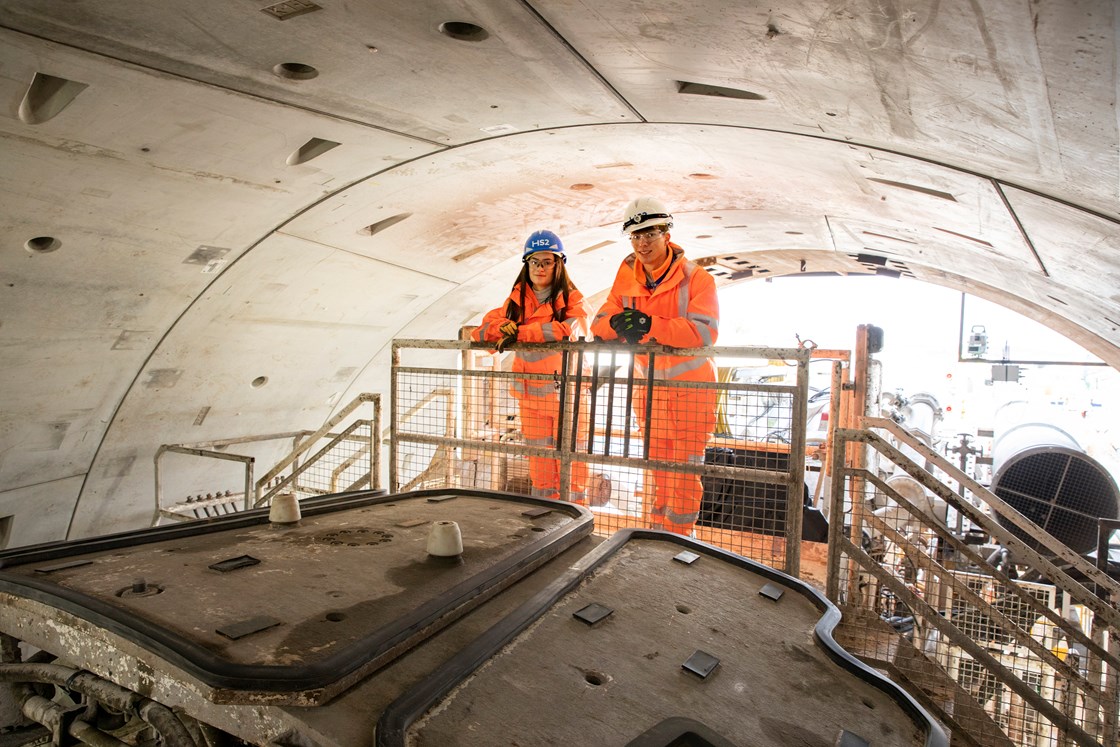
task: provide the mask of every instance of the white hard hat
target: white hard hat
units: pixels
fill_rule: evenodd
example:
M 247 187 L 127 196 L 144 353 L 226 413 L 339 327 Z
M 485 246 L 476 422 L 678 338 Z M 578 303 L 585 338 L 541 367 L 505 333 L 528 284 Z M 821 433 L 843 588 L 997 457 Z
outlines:
M 628 233 L 657 225 L 665 225 L 670 228 L 672 227 L 672 216 L 660 201 L 652 197 L 642 197 L 634 200 L 627 206 L 624 216 L 622 229 L 623 233 Z

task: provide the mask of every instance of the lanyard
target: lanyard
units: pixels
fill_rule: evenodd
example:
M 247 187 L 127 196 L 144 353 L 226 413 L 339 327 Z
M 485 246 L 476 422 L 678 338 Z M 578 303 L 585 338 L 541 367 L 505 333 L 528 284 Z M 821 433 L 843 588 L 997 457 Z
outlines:
M 676 257 L 671 257 L 669 262 L 664 272 L 655 280 L 648 280 L 644 283 L 648 290 L 654 290 L 661 284 L 671 270 L 676 259 Z

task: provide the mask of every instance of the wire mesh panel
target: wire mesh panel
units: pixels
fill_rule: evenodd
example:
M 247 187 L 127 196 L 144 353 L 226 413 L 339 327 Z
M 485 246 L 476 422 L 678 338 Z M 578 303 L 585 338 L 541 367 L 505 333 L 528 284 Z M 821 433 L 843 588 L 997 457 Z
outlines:
M 380 444 L 381 400 L 378 394 L 362 393 L 340 409 L 317 430 L 246 436 L 193 444 L 160 445 L 155 458 L 155 507 L 153 527 L 165 519 L 181 521 L 219 516 L 254 507 L 269 505 L 273 497 L 282 492 L 294 495 L 297 499 L 368 488 L 381 489 L 381 453 Z M 182 464 L 182 455 L 189 456 L 194 473 L 201 471 L 209 478 L 223 477 L 226 481 L 217 491 L 188 496 L 187 500 L 165 505 L 164 496 L 191 477 Z M 229 470 L 215 471 L 213 464 L 240 463 L 240 476 Z M 259 479 L 255 479 L 254 467 L 261 464 L 272 465 Z M 166 456 L 179 454 L 179 462 L 164 463 Z M 372 411 L 360 417 L 367 405 Z
M 330 433 L 317 440 L 321 445 L 318 450 L 312 445 L 312 455 L 305 463 L 305 468 L 300 470 L 292 488 L 299 498 L 336 493 L 359 489 L 369 484 L 373 458 L 371 450 L 372 424 L 363 419 L 340 433 Z
M 459 473 L 463 467 L 457 465 L 452 455 L 452 444 L 457 434 L 457 406 L 462 378 L 456 373 L 440 373 L 436 371 L 410 370 L 401 372 L 394 380 L 393 427 L 396 449 L 393 466 L 397 470 L 395 484 L 400 491 L 444 486 L 449 487 L 460 484 Z
M 892 436 L 915 446 L 897 426 L 889 423 L 887 438 L 866 431 L 840 431 L 836 454 L 843 454 L 847 442 L 873 448 L 875 470 L 844 466 L 841 456 L 835 462 L 831 517 L 845 516 L 843 523 L 832 522 L 829 593 L 845 610 L 844 634 L 848 649 L 890 671 L 895 677 L 937 704 L 938 712 L 963 743 L 1001 745 L 1115 745 L 1116 676 L 1120 663 L 1115 651 L 1116 609 L 1083 584 L 1084 574 L 1095 575 L 1113 593 L 1117 586 L 1070 552 L 1071 569 L 1062 568 L 1031 548 L 1055 545 L 1038 527 L 1023 523 L 1015 534 L 1001 528 L 1010 511 L 996 496 L 928 453 L 932 473 L 905 456 Z M 965 500 L 944 483 L 951 477 L 973 500 Z M 948 520 L 949 508 L 963 517 L 963 527 Z M 899 489 L 901 474 L 918 486 Z M 1031 546 L 1019 539 L 1029 535 Z
M 606 535 L 625 527 L 652 527 L 681 532 L 771 565 L 796 570 L 799 544 L 803 509 L 808 349 L 712 348 L 689 351 L 577 342 L 511 345 L 510 352 L 496 354 L 484 345 L 449 341 L 399 340 L 394 347 L 391 482 L 395 490 L 441 485 L 502 490 L 587 504 L 596 515 L 596 532 Z M 541 356 L 558 354 L 562 363 L 552 375 L 515 370 L 514 355 Z M 712 376 L 692 375 L 704 365 Z

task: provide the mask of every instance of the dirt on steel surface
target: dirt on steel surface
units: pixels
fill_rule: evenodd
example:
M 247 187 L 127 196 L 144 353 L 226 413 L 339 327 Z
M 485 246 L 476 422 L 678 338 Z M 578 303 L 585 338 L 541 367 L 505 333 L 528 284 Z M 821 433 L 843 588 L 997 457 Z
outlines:
M 681 549 L 677 544 L 644 539 L 630 541 L 594 573 L 412 724 L 406 742 L 417 747 L 452 745 L 625 745 L 669 717 L 682 716 L 698 721 L 731 743 L 756 747 L 832 747 L 845 731 L 871 745 L 923 745 L 927 733 L 890 695 L 834 663 L 812 633 L 822 613 L 809 599 L 787 588 L 777 601 L 759 593 L 768 579 L 705 554 L 689 565 L 673 560 Z M 682 667 L 699 650 L 719 662 L 705 678 Z M 573 616 L 592 603 L 613 611 L 592 626 Z
M 265 524 L 69 557 L 61 566 L 89 559 L 90 563 L 42 573 L 49 563 L 29 564 L 4 570 L 76 591 L 133 617 L 160 627 L 235 664 L 304 665 L 323 658 L 379 630 L 488 569 L 569 526 L 574 519 L 561 511 L 527 517 L 525 502 L 460 495 L 452 500 L 433 502 L 420 498 L 398 500 L 305 517 L 298 525 L 281 527 Z M 432 523 L 452 520 L 460 526 L 464 553 L 457 559 L 431 558 L 425 550 Z M 255 619 L 275 620 L 271 627 L 234 639 L 218 632 Z M 210 566 L 243 558 L 257 562 L 223 572 Z

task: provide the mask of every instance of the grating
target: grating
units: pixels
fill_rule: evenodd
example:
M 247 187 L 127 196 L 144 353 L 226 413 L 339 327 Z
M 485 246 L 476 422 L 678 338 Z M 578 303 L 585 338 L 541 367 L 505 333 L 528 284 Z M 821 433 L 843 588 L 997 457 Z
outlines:
M 406 490 L 457 485 L 531 495 L 533 458 L 543 447 L 529 445 L 511 386 L 527 375 L 543 382 L 542 391 L 556 391 L 557 410 L 544 436 L 555 450 L 569 456 L 569 492 L 581 492 L 596 516 L 596 530 L 605 536 L 625 527 L 646 526 L 658 485 L 676 491 L 684 481 L 699 499 L 697 535 L 743 555 L 783 566 L 788 503 L 801 510 L 803 487 L 791 492 L 786 485 L 803 467 L 790 458 L 791 443 L 804 434 L 795 422 L 796 388 L 785 383 L 791 369 L 772 369 L 767 356 L 760 359 L 766 375 L 744 373 L 734 381 L 692 384 L 686 389 L 711 399 L 711 411 L 704 406 L 677 408 L 671 423 L 662 424 L 644 409 L 646 384 L 634 358 L 595 346 L 566 343 L 541 343 L 571 356 L 573 373 L 567 377 L 513 373 L 510 359 L 495 359 L 490 353 L 471 349 L 467 371 L 433 367 L 434 360 L 426 358 L 423 365 L 398 365 L 395 369 L 394 428 L 398 445 L 395 484 Z M 685 434 L 705 432 L 695 459 L 679 472 L 673 466 L 646 468 L 654 452 Z M 685 389 L 654 380 L 654 401 Z M 718 410 L 718 423 L 706 422 L 704 413 Z M 557 484 L 565 475 L 566 466 L 556 462 Z M 716 258 L 733 262 L 748 261 L 736 254 Z M 443 363 L 461 365 L 449 349 Z M 566 423 L 561 439 L 555 433 L 560 421 Z M 536 465 L 542 472 L 552 465 Z
M 994 477 L 993 492 L 1075 552 L 1085 553 L 1096 547 L 1098 518 L 1114 518 L 1118 511 L 1117 491 L 1111 476 L 1090 458 L 1073 452 L 1054 449 L 1027 453 L 1002 465 Z M 996 515 L 1003 527 L 1036 550 L 1041 549 L 1039 543 L 1002 516 Z
M 1024 632 L 1031 632 L 1038 615 L 1030 606 L 998 580 L 989 576 L 967 572 L 958 572 L 953 574 L 972 591 L 990 604 Z M 986 610 L 978 609 L 966 600 L 953 595 L 951 599 L 949 617 L 955 624 L 973 640 L 991 648 L 999 648 L 1011 641 L 1010 637 Z M 1047 584 L 1018 581 L 1016 585 L 1036 599 L 1042 605 L 1053 609 L 1057 607 L 1055 587 Z

